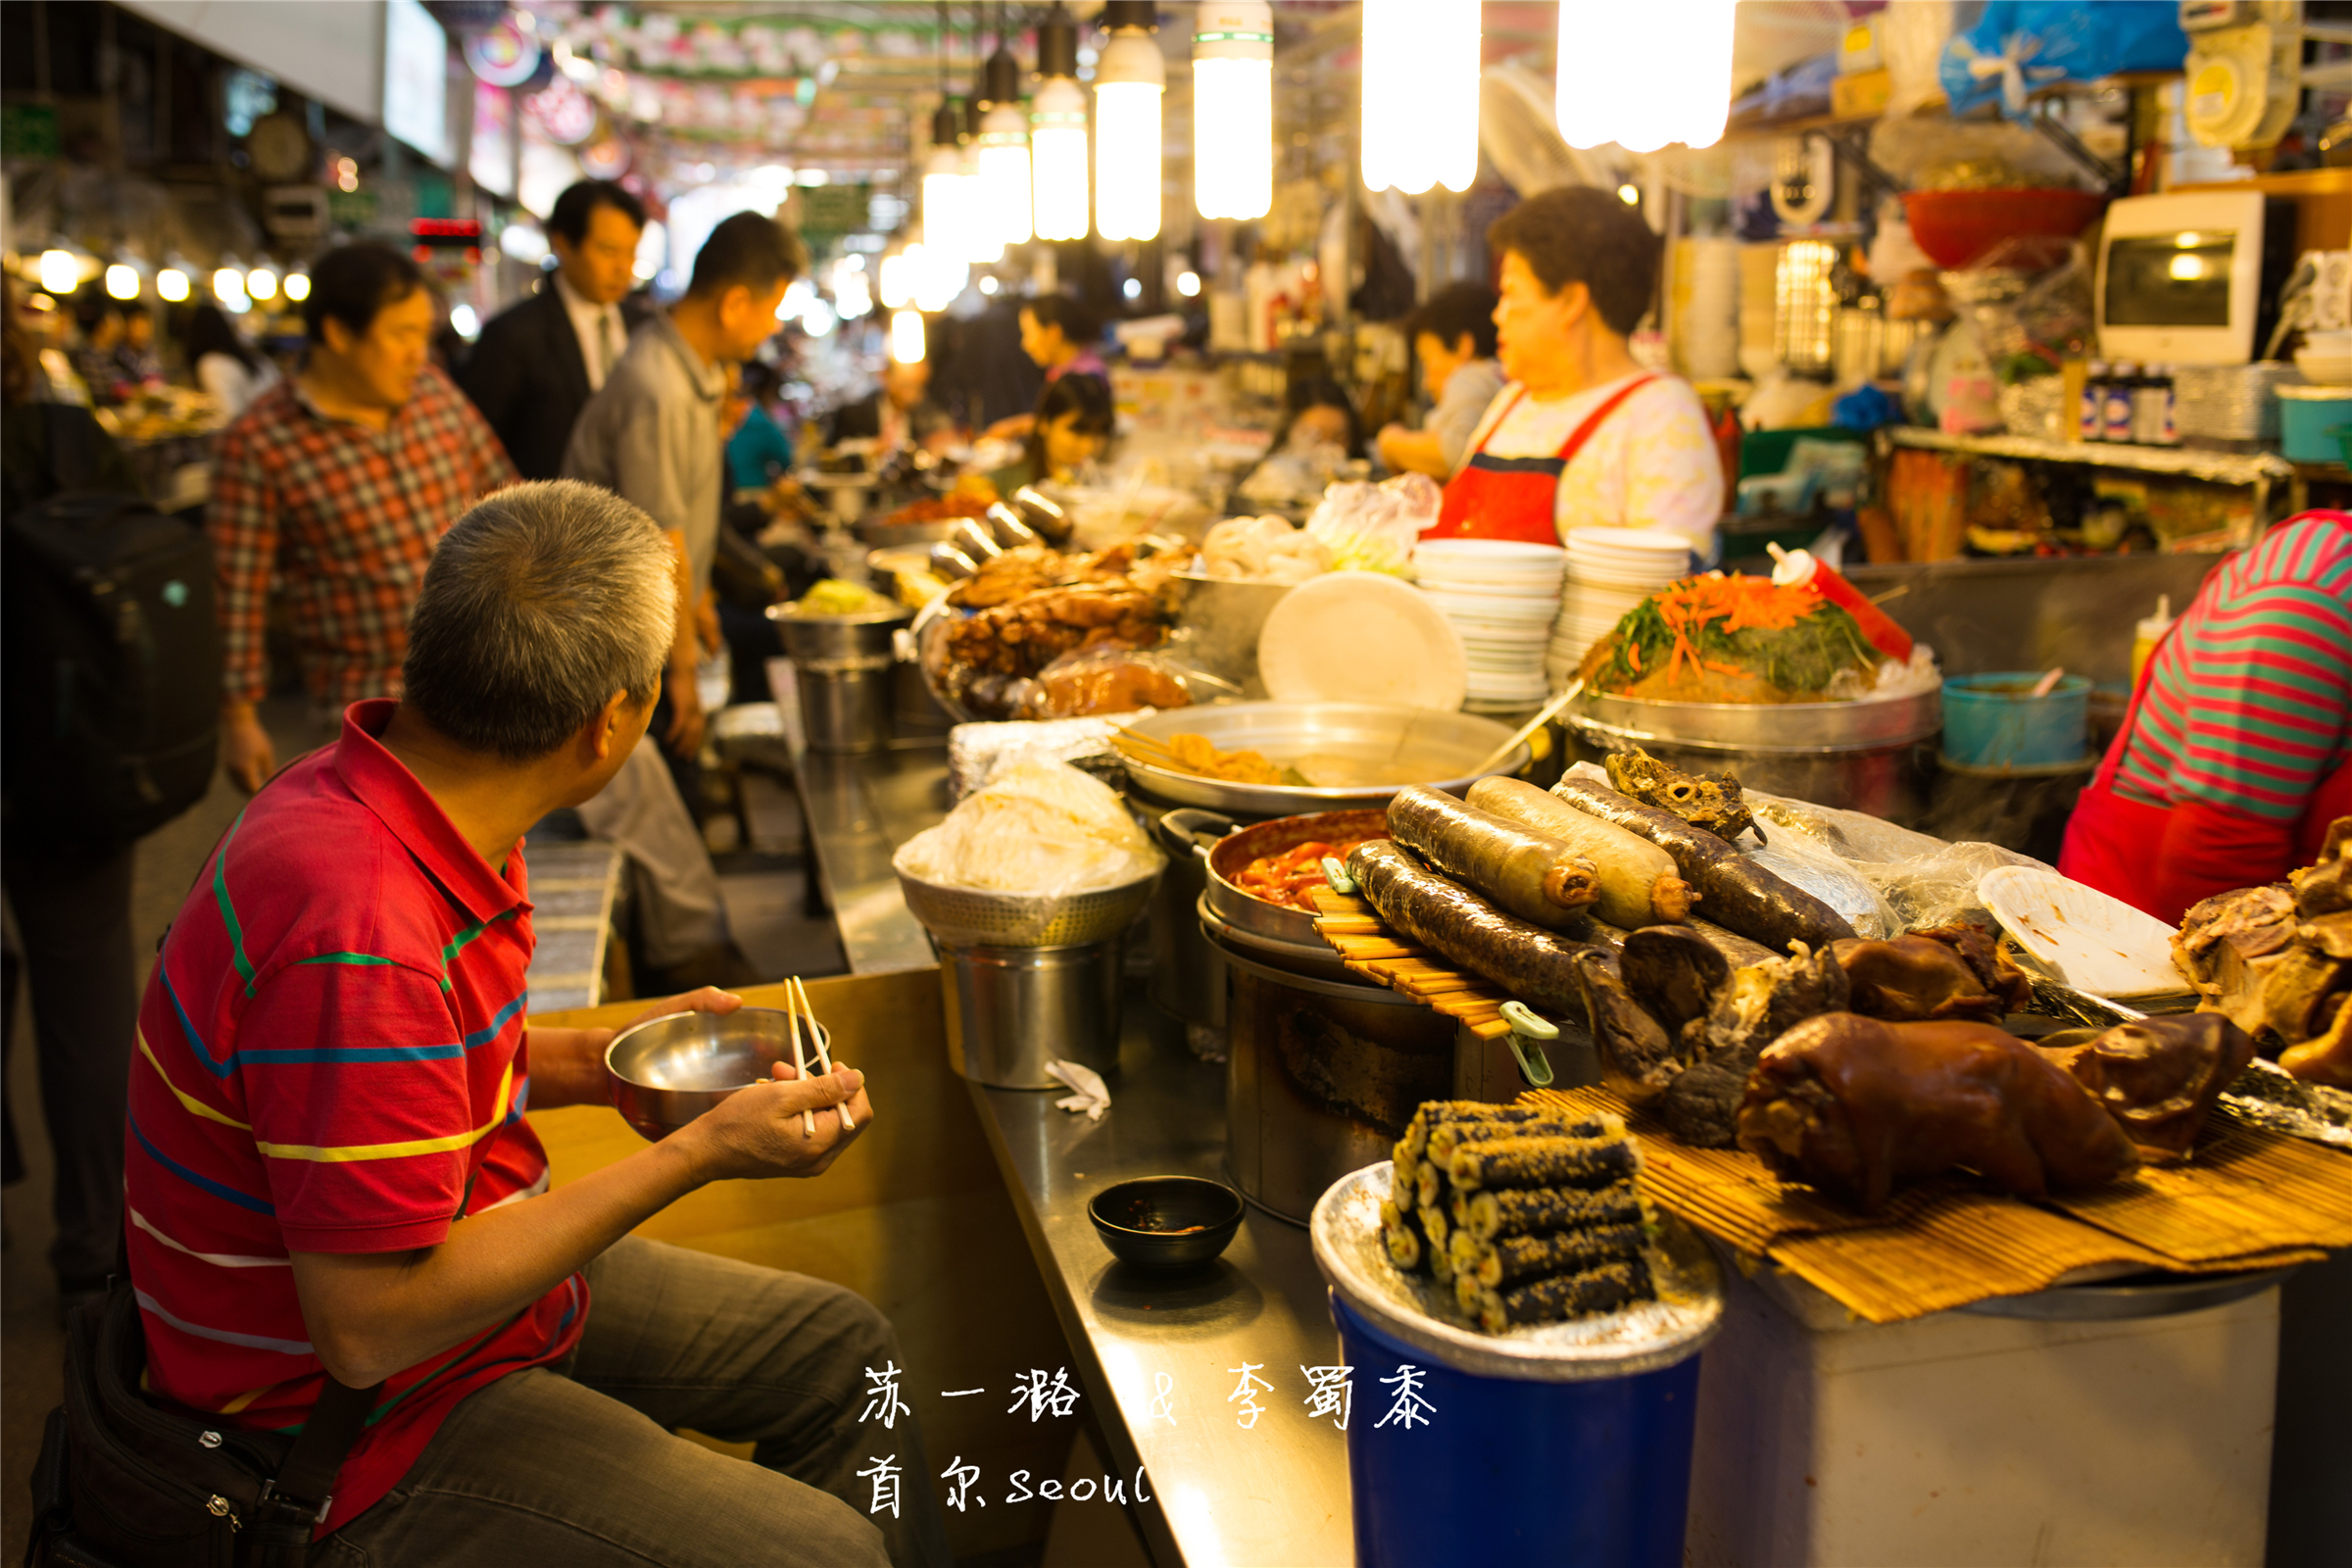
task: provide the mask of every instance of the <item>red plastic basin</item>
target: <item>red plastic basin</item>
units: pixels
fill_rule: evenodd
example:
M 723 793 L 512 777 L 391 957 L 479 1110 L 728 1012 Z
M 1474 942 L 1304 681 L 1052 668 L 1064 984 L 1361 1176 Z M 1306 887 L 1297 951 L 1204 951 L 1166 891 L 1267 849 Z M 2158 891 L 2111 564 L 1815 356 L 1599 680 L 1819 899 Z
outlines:
M 2005 238 L 2024 241 L 2016 260 L 2023 267 L 2048 266 L 2060 259 L 2071 241 L 2102 213 L 2108 199 L 2099 193 L 2058 188 L 1907 192 L 1903 198 L 1912 234 L 1922 251 L 1940 269 L 1958 269 L 1975 262 Z

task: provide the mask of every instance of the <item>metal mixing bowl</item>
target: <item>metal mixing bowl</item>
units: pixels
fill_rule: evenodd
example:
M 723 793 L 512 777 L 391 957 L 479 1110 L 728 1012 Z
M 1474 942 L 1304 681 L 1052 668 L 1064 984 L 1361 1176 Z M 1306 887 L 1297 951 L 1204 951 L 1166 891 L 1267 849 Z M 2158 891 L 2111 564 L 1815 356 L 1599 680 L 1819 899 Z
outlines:
M 742 1089 L 767 1078 L 773 1062 L 795 1059 L 785 1010 L 746 1006 L 728 1014 L 686 1012 L 648 1021 L 620 1033 L 608 1046 L 605 1060 L 612 1102 L 629 1124 L 649 1140 L 659 1141 Z M 821 1038 L 829 1052 L 832 1040 L 822 1025 L 801 1019 L 803 1051 L 809 1072 L 819 1071 L 814 1041 Z

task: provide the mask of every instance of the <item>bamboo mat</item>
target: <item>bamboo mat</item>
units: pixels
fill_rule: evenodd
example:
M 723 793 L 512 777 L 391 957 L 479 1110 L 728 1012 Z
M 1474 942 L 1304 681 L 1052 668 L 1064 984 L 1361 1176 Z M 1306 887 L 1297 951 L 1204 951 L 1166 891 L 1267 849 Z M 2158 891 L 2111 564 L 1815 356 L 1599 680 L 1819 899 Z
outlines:
M 2031 1294 L 2087 1272 L 2228 1272 L 2314 1261 L 2352 1244 L 2352 1155 L 2216 1115 L 2188 1165 L 2144 1169 L 2095 1190 L 2028 1203 L 1953 1176 L 1916 1183 L 1898 1192 L 1885 1214 L 1865 1217 L 1802 1185 L 1782 1183 L 1743 1151 L 1694 1149 L 1668 1138 L 1661 1124 L 1596 1086 L 1529 1092 L 1521 1100 L 1583 1114 L 1601 1109 L 1623 1115 L 1644 1151 L 1643 1191 L 1654 1202 L 1752 1256 L 1769 1257 L 1873 1323 L 1900 1321 L 2000 1296 Z M 1350 969 L 1459 1020 L 1485 1039 L 1509 1033 L 1497 1010 L 1508 994 L 1389 930 L 1367 902 L 1319 887 L 1317 929 Z
M 2031 1294 L 2083 1271 L 2227 1272 L 2320 1260 L 2328 1250 L 2352 1246 L 2352 1161 L 2339 1153 L 2265 1131 L 2229 1125 L 2188 1166 L 2145 1170 L 2090 1193 L 2053 1198 L 2046 1206 L 1992 1193 L 1959 1178 L 1939 1178 L 1907 1186 L 1881 1216 L 1863 1217 L 1802 1186 L 1775 1180 L 1756 1157 L 1740 1151 L 1693 1149 L 1670 1140 L 1651 1116 L 1631 1110 L 1611 1091 L 1596 1087 L 1530 1092 L 1521 1099 L 1584 1115 L 1600 1109 L 1623 1115 L 1643 1147 L 1642 1190 L 1656 1203 L 1745 1252 L 1773 1259 L 1872 1322 L 1894 1322 L 1998 1296 Z
M 1350 969 L 1457 1020 L 1483 1040 L 1510 1034 L 1510 1025 L 1499 1016 L 1499 1006 L 1511 997 L 1482 977 L 1461 970 L 1428 950 L 1406 941 L 1384 925 L 1367 902 L 1321 887 L 1310 890 L 1320 909 L 1315 928 Z

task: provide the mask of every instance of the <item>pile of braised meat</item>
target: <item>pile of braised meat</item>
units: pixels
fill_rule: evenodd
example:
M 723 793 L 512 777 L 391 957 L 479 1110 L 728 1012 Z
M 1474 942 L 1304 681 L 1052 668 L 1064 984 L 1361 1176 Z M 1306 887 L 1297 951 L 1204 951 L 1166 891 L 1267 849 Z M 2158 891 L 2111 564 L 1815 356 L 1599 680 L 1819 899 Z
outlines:
M 2173 943 L 2176 963 L 2205 997 L 2200 1008 L 2219 1013 L 2251 1036 L 2288 1074 L 2332 1088 L 2352 1089 L 2352 816 L 2332 822 L 2318 862 L 2293 872 L 2286 883 L 2242 889 L 2206 899 L 2188 910 Z

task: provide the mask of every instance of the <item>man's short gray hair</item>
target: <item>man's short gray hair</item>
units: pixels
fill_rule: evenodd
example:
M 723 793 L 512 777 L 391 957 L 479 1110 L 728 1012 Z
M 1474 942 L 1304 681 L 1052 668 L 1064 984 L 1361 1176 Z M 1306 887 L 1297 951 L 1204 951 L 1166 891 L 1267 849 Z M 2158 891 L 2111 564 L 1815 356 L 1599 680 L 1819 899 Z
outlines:
M 405 698 L 433 728 L 468 750 L 519 762 L 545 757 L 566 744 L 618 691 L 643 704 L 656 696 L 672 642 L 678 609 L 673 549 L 649 514 L 608 491 L 573 480 L 517 484 L 479 501 L 439 542 L 411 616 L 404 666 Z

